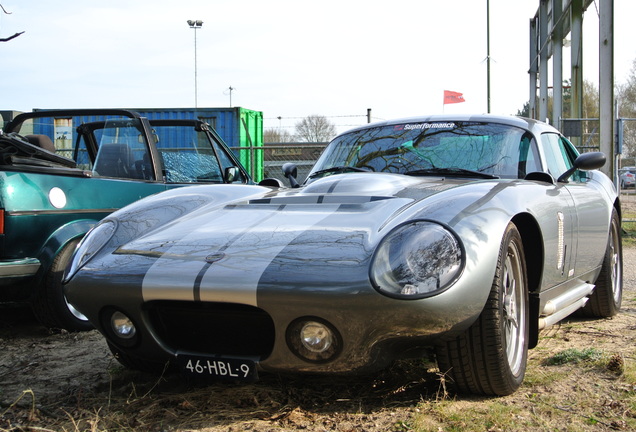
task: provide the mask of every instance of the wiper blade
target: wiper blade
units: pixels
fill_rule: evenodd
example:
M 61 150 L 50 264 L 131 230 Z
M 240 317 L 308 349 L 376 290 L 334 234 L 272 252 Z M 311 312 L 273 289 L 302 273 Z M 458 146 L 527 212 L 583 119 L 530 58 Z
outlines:
M 461 168 L 451 167 L 453 168 L 431 168 L 414 170 L 406 172 L 405 174 L 415 176 L 438 175 L 467 176 L 488 179 L 497 179 L 501 177 L 495 175 L 479 171 Z
M 308 178 L 313 178 L 322 175 L 332 173 L 340 173 L 352 171 L 357 172 L 370 172 L 370 169 L 361 168 L 353 166 L 337 166 L 317 171 L 311 174 Z

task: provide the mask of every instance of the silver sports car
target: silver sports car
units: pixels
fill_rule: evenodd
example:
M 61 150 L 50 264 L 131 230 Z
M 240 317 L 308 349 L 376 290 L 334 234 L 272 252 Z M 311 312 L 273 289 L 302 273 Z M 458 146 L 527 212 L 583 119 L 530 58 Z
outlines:
M 293 177 L 294 167 L 284 167 L 294 187 L 279 188 L 250 185 L 191 186 L 148 197 L 108 216 L 83 239 L 66 274 L 66 298 L 98 328 L 121 363 L 132 368 L 161 371 L 167 364 L 200 378 L 254 380 L 260 372 L 363 373 L 385 367 L 395 360 L 435 354 L 440 371 L 462 392 L 502 396 L 514 392 L 524 380 L 528 348 L 536 346 L 540 330 L 576 312 L 587 316 L 606 317 L 618 313 L 622 296 L 622 254 L 619 199 L 612 181 L 598 170 L 606 161 L 603 153 L 580 153 L 552 126 L 528 119 L 481 115 L 419 117 L 372 124 L 343 133 L 331 142 L 301 185 Z

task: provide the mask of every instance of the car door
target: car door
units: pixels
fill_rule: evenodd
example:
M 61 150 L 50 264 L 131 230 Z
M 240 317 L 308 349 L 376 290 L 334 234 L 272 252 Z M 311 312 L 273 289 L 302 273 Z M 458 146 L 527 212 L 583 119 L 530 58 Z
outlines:
M 571 225 L 568 229 L 571 234 L 569 257 L 566 261 L 568 266 L 565 276 L 570 278 L 583 274 L 597 266 L 600 262 L 606 247 L 608 213 L 603 199 L 601 187 L 591 179 L 589 173 L 578 170 L 566 181 L 560 182 L 557 187 L 565 190 L 571 196 L 572 209 L 564 209 L 564 216 L 567 212 L 566 220 Z M 565 138 L 555 133 L 547 133 L 542 135 L 542 141 L 544 146 L 549 171 L 556 178 L 572 166 L 578 154 L 574 146 Z

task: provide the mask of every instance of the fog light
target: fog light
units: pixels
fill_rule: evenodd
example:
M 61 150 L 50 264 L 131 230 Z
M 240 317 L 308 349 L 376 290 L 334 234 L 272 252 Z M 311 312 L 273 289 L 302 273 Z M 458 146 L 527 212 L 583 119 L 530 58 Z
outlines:
M 126 315 L 119 311 L 115 311 L 111 317 L 111 327 L 115 335 L 123 339 L 131 339 L 135 337 L 136 333 L 136 329 L 133 323 Z
M 333 360 L 340 352 L 342 344 L 340 336 L 333 326 L 323 320 L 316 318 L 302 318 L 294 321 L 288 328 L 286 336 L 288 345 L 293 353 L 304 360 L 315 362 L 325 362 Z
M 321 353 L 327 351 L 333 343 L 333 335 L 327 326 L 318 322 L 309 322 L 304 324 L 300 331 L 300 336 L 302 344 L 310 351 L 316 353 Z

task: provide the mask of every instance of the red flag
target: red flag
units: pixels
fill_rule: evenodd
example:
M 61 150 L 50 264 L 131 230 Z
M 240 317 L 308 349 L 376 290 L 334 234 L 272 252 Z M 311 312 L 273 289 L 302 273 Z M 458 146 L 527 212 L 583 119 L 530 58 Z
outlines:
M 444 90 L 444 104 L 448 104 L 459 103 L 465 102 L 465 100 L 462 93 L 452 91 Z

